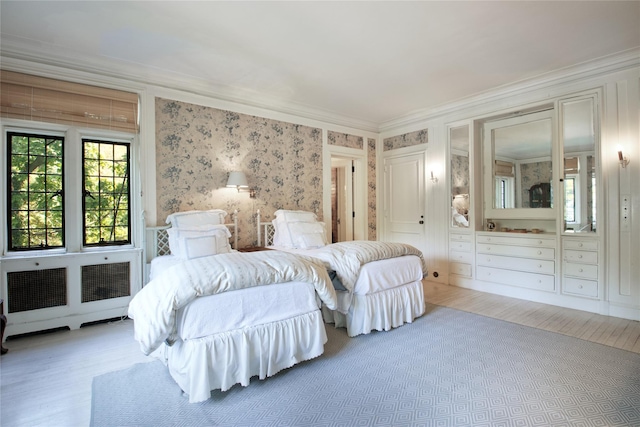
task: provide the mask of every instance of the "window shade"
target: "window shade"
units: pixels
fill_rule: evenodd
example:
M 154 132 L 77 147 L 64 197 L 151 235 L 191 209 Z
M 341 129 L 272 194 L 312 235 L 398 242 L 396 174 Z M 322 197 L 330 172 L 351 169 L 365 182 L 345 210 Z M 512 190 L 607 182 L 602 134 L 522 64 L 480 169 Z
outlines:
M 572 158 L 565 158 L 564 161 L 564 170 L 565 174 L 577 174 L 579 170 L 578 167 L 578 160 L 577 156 Z
M 138 95 L 134 93 L 41 77 L 9 71 L 0 70 L 1 114 L 3 118 L 40 121 L 86 127 L 133 132 L 138 132 Z
M 495 176 L 510 177 L 514 177 L 514 170 L 513 163 L 499 160 L 495 160 L 494 174 Z

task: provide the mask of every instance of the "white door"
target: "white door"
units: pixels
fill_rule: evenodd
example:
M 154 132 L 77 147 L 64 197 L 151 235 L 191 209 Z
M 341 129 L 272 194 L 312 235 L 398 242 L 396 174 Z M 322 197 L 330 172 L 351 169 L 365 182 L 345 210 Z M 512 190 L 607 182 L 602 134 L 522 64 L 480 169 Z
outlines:
M 424 215 L 424 164 L 425 152 L 421 151 L 402 155 L 391 156 L 384 158 L 385 184 L 385 213 L 384 220 L 385 240 L 411 244 L 426 253 Z

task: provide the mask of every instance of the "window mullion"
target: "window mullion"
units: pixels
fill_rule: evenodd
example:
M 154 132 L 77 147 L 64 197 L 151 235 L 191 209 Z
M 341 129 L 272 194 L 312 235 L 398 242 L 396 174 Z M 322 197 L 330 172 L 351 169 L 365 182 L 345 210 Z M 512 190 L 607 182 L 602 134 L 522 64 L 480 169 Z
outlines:
M 65 190 L 67 195 L 65 198 L 66 225 L 67 252 L 79 252 L 82 248 L 82 228 L 73 225 L 82 224 L 82 171 L 80 167 L 82 160 L 82 143 L 80 133 L 74 129 L 70 129 L 68 133 L 68 138 L 65 167 Z

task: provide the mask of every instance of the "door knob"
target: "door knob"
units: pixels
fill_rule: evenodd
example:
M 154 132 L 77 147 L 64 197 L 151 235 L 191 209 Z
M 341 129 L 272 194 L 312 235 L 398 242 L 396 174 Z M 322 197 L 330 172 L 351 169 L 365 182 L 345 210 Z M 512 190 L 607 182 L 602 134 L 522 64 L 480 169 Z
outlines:
M 419 224 L 424 224 L 424 222 L 425 221 L 421 220 L 420 219 Z

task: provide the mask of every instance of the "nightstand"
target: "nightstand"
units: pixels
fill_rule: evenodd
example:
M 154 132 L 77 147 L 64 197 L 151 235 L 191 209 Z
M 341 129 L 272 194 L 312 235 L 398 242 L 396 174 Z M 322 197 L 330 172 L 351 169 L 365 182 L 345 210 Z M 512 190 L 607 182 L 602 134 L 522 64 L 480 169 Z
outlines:
M 238 249 L 239 252 L 251 252 L 266 251 L 273 250 L 273 249 L 266 247 L 259 246 L 257 247 L 247 247 Z

